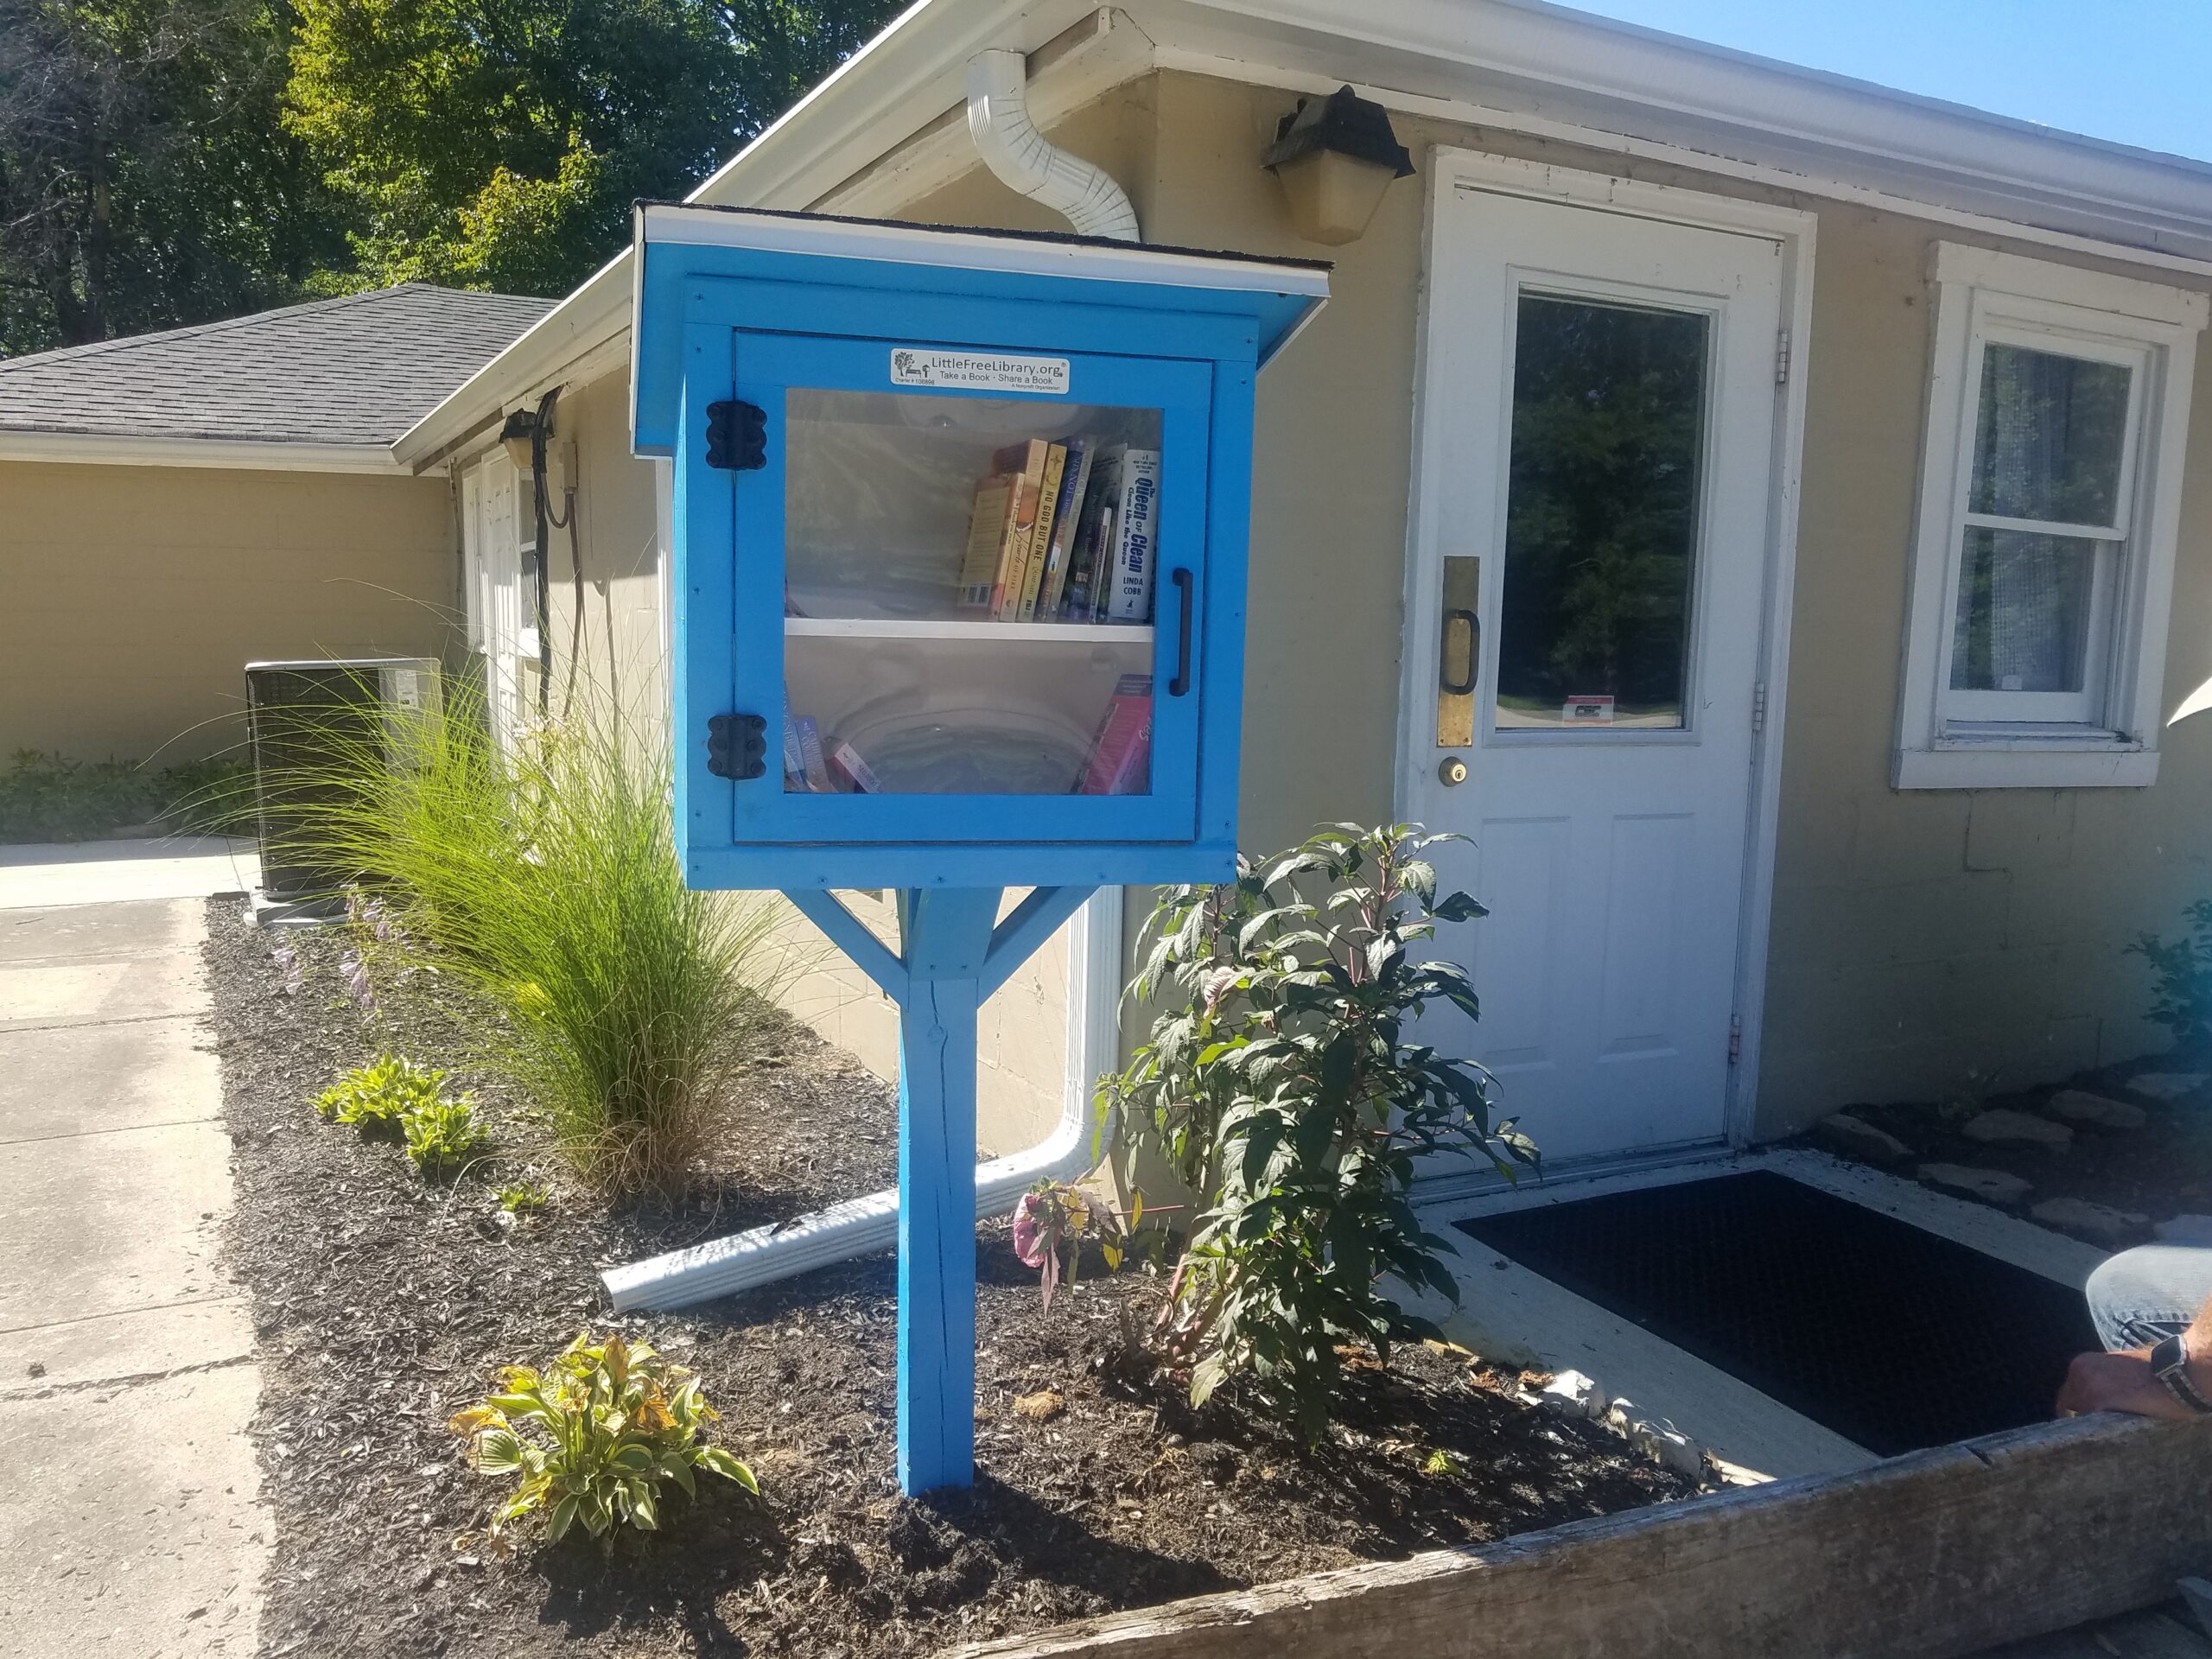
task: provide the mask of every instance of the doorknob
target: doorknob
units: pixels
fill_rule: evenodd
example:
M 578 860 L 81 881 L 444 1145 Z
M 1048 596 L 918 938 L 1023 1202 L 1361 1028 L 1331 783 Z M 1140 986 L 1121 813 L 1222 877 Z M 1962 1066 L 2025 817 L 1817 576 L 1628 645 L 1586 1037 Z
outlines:
M 1447 556 L 1441 560 L 1440 631 L 1436 730 L 1436 744 L 1442 748 L 1465 748 L 1473 744 L 1476 696 L 1482 659 L 1479 604 L 1479 558 L 1471 556 Z
M 1438 775 L 1440 782 L 1446 786 L 1456 786 L 1465 782 L 1468 775 L 1468 768 L 1465 760 L 1456 756 L 1446 757 L 1438 768 Z

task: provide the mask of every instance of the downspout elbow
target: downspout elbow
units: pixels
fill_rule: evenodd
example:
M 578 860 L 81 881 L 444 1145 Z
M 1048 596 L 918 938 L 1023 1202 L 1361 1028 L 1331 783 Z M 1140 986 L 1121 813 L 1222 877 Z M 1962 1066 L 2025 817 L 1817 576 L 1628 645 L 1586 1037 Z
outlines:
M 1039 132 L 1028 111 L 1026 95 L 1027 60 L 1022 51 L 994 48 L 970 59 L 968 78 L 968 118 L 970 134 L 988 167 L 1003 183 L 1065 217 L 1077 233 L 1132 242 L 1141 239 L 1137 217 L 1127 194 L 1105 170 L 1052 144 Z

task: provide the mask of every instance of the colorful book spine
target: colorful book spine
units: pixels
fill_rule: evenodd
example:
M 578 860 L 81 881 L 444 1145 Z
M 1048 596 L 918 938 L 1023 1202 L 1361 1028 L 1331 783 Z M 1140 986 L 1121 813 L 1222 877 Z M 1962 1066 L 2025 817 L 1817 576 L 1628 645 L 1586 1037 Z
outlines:
M 1071 550 L 1065 607 L 1067 620 L 1090 621 L 1096 616 L 1102 550 L 1110 548 L 1112 513 L 1125 445 L 1109 445 L 1099 450 L 1086 493 L 1074 545 Z
M 1036 620 L 1055 527 L 1068 453 L 1066 445 L 1056 442 L 1049 445 L 1040 491 L 1040 504 L 1025 573 L 1023 590 L 1015 620 L 1027 622 Z
M 991 598 L 991 610 L 998 621 L 1014 621 L 1018 617 L 1036 524 L 1042 504 L 1044 474 L 1051 445 L 1042 439 L 1033 439 L 999 450 L 993 457 L 994 472 L 1014 474 L 1017 480 L 1014 503 Z
M 1078 437 L 1069 439 L 1043 583 L 1035 613 L 1039 618 L 1051 621 L 1061 615 L 1068 580 L 1070 556 L 1079 529 L 1096 453 L 1095 441 Z
M 797 722 L 787 712 L 785 715 L 783 734 L 783 771 L 786 792 L 805 792 L 808 787 L 805 775 L 804 754 Z
M 871 768 L 849 741 L 837 746 L 830 763 L 837 774 L 849 781 L 854 792 L 874 794 L 880 792 L 879 781 Z
M 1150 619 L 1156 569 L 1160 451 L 1130 448 L 1124 456 L 1119 484 L 1114 553 L 1106 588 L 1105 616 L 1113 622 L 1141 623 Z
M 1090 753 L 1077 792 L 1090 795 L 1122 795 L 1144 792 L 1147 786 L 1153 710 L 1152 680 L 1148 675 L 1133 674 L 1121 676 L 1093 742 Z
M 956 604 L 961 607 L 984 608 L 991 603 L 993 587 L 1004 543 L 1017 480 L 1003 474 L 985 478 L 976 487 L 957 589 Z

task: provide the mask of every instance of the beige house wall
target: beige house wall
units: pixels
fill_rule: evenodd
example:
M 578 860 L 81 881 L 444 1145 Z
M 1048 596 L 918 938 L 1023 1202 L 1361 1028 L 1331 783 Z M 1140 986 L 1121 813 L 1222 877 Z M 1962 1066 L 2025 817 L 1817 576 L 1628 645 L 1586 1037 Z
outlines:
M 0 461 L 0 755 L 27 747 L 88 759 L 188 760 L 241 741 L 246 661 L 321 655 L 442 655 L 448 639 L 457 595 L 454 515 L 446 480 Z
M 2144 1022 L 2147 976 L 2123 947 L 2144 930 L 2174 928 L 2182 905 L 2212 890 L 2212 721 L 2167 732 L 2159 783 L 2147 790 L 1896 791 L 1889 785 L 1929 353 L 1927 250 L 1937 239 L 1972 242 L 2067 263 L 2126 268 L 1906 218 L 1506 134 L 1399 117 L 1395 126 L 1418 160 L 1440 143 L 1812 209 L 1819 216 L 1812 338 L 1801 359 L 1809 392 L 1758 1134 L 1780 1135 L 1851 1101 L 1938 1097 L 1987 1085 L 2019 1086 L 2158 1049 L 2164 1033 Z M 1172 73 L 1157 80 L 1159 175 L 1149 181 L 1148 239 L 1336 259 L 1330 307 L 1264 378 L 1257 432 L 1243 808 L 1247 844 L 1279 844 L 1324 818 L 1377 819 L 1392 811 L 1424 188 L 1397 185 L 1364 238 L 1338 250 L 1299 242 L 1256 157 L 1295 99 L 1287 93 Z M 2193 418 L 2167 673 L 2169 708 L 2212 672 L 2212 398 L 2200 395 Z
M 1812 338 L 1800 346 L 1808 404 L 1758 1134 L 1772 1137 L 1853 1100 L 1939 1097 L 1999 1081 L 2013 1087 L 2157 1049 L 2141 964 L 2122 950 L 2142 930 L 2172 927 L 2183 902 L 2212 890 L 2203 828 L 2212 804 L 2212 721 L 2168 732 L 2160 782 L 2150 790 L 1894 791 L 1888 783 L 1928 361 L 1927 248 L 1937 238 L 1980 243 L 2065 263 L 2101 263 L 1818 198 L 1496 131 L 1401 117 L 1396 130 L 1420 161 L 1433 145 L 1465 148 L 1804 208 L 1819 219 Z M 1149 241 L 1334 260 L 1332 303 L 1265 377 L 1256 435 L 1242 817 L 1248 847 L 1277 847 L 1324 820 L 1392 817 L 1425 181 L 1397 185 L 1364 238 L 1333 250 L 1300 242 L 1258 158 L 1294 94 L 1168 73 L 1135 81 L 1052 127 L 1054 141 L 1109 168 L 1130 192 Z M 581 435 L 587 574 L 612 573 L 618 638 L 657 646 L 658 566 L 647 546 L 651 468 L 626 456 L 626 389 L 616 374 L 563 406 Z M 1057 1113 L 1064 1077 L 1066 964 L 1060 941 L 986 1011 L 982 1141 L 1001 1153 L 1041 1139 Z M 2168 672 L 2169 706 L 2212 673 L 2212 401 L 2202 397 L 2193 423 Z M 896 1074 L 891 1005 L 794 918 L 789 1006 L 887 1077 Z M 1057 220 L 977 168 L 902 211 L 918 221 L 1055 229 Z M 855 895 L 854 907 L 888 935 L 888 908 Z M 1132 931 L 1149 895 L 1130 893 Z M 556 537 L 556 588 L 567 573 Z

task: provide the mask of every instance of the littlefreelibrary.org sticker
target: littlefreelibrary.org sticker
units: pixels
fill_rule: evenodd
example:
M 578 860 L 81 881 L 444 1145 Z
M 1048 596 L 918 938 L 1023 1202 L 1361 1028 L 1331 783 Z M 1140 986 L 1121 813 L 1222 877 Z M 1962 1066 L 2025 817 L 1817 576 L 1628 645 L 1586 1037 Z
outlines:
M 893 349 L 890 355 L 891 380 L 898 385 L 1061 396 L 1068 392 L 1071 366 L 1065 358 L 901 347 Z

